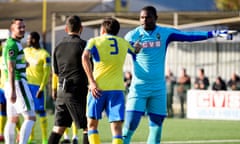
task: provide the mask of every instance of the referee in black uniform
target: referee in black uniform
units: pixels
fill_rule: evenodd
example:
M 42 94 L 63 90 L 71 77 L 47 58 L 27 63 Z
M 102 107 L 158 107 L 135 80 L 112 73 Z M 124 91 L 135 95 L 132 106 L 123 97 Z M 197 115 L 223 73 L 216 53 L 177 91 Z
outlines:
M 62 135 L 67 127 L 71 127 L 72 122 L 75 121 L 76 127 L 80 129 L 80 128 L 84 129 L 83 138 L 83 144 L 88 144 L 87 129 L 86 106 L 87 97 L 88 89 L 87 87 L 88 83 L 86 75 L 83 69 L 82 64 L 81 57 L 87 41 L 81 39 L 80 36 L 82 30 L 81 19 L 77 16 L 71 16 L 67 18 L 65 30 L 68 34 L 57 46 L 54 51 L 53 56 L 53 70 L 56 75 L 58 75 L 59 81 L 59 85 L 55 99 L 56 99 L 55 108 L 55 121 L 54 126 L 50 135 L 49 138 L 48 144 L 58 144 Z M 77 142 L 73 142 L 74 144 Z

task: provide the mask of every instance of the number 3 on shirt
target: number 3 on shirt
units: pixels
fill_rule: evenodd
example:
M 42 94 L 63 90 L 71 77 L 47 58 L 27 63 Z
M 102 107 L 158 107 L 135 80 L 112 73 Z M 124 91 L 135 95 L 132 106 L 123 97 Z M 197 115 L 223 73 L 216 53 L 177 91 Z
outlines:
M 110 45 L 114 50 L 109 53 L 112 55 L 117 55 L 119 51 L 118 44 L 117 45 L 117 40 L 114 38 L 110 38 L 107 40 L 113 41 L 113 44 L 110 44 Z

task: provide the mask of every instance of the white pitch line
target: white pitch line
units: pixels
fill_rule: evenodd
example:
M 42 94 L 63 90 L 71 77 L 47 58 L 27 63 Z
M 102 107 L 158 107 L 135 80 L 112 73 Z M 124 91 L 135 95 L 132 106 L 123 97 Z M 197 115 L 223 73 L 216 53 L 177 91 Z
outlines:
M 206 144 L 215 143 L 219 144 L 224 143 L 232 143 L 230 144 L 236 143 L 240 143 L 240 139 L 231 139 L 233 140 L 229 139 L 231 140 L 202 140 L 186 141 L 162 141 L 161 144 Z M 146 144 L 146 142 L 131 142 L 131 144 Z M 102 143 L 105 144 L 112 144 L 108 142 L 109 143 Z
M 163 141 L 162 144 L 201 144 L 208 143 L 206 144 L 213 143 L 219 143 L 217 144 L 224 143 L 232 143 L 230 144 L 235 143 L 239 143 L 240 141 L 240 139 L 236 139 L 232 140 L 202 140 L 188 141 Z

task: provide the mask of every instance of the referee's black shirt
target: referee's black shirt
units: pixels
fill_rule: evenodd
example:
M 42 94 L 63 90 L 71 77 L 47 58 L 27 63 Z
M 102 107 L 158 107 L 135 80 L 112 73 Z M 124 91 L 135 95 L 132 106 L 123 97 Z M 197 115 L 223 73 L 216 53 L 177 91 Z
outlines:
M 81 39 L 79 35 L 69 35 L 65 37 L 64 37 L 62 41 L 58 44 L 54 51 L 53 56 L 53 64 L 54 72 L 58 75 L 59 79 L 59 89 L 61 89 L 63 82 L 64 78 L 69 80 L 70 79 L 74 81 L 73 86 L 76 86 L 80 88 L 78 90 L 83 89 L 81 88 L 87 89 L 87 77 L 84 70 L 82 66 L 82 61 L 81 57 L 83 52 L 86 45 L 86 41 Z M 77 94 L 68 94 L 66 95 L 62 95 L 63 97 L 61 98 L 66 99 L 77 99 L 73 96 Z M 59 99 L 59 94 L 58 97 Z

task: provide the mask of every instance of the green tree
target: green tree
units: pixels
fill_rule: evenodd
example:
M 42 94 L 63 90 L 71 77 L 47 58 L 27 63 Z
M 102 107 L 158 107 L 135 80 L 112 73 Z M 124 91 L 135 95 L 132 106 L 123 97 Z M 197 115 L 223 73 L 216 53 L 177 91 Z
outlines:
M 229 11 L 233 11 L 240 10 L 240 0 L 215 0 L 216 7 L 220 10 Z

